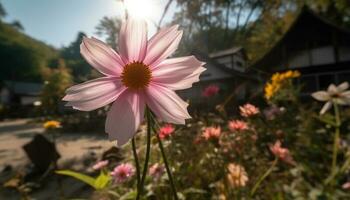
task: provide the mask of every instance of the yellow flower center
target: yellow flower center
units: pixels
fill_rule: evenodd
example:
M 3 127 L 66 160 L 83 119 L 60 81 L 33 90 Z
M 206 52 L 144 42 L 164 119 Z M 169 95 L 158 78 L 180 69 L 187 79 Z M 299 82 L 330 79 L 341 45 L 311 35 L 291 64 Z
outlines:
M 122 80 L 122 83 L 128 88 L 136 90 L 145 88 L 150 82 L 152 75 L 151 71 L 148 66 L 144 64 L 141 62 L 135 62 L 125 65 L 121 76 Z

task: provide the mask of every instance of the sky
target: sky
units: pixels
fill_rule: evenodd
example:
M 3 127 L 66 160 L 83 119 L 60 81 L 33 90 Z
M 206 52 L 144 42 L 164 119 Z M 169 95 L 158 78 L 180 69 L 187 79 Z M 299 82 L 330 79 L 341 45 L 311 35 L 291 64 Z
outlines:
M 116 0 L 0 0 L 8 15 L 5 20 L 9 22 L 17 19 L 22 24 L 25 30 L 25 33 L 48 44 L 58 47 L 66 46 L 75 40 L 78 32 L 82 31 L 89 36 L 95 36 L 95 27 L 104 16 L 123 16 L 124 9 L 122 4 Z M 166 0 L 146 0 L 152 2 L 153 5 L 151 14 L 150 19 L 158 21 L 161 15 L 162 9 L 165 5 Z M 173 5 L 166 17 L 164 21 L 169 21 L 175 9 L 175 5 Z M 155 28 L 150 21 L 149 24 L 150 34 L 155 33 Z M 131 0 L 134 1 L 147 1 L 145 0 Z

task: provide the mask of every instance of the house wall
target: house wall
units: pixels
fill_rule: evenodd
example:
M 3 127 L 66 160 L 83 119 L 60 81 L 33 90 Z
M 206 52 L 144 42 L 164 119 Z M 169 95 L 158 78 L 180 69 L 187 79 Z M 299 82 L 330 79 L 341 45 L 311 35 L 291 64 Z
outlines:
M 237 52 L 237 53 L 224 56 L 213 58 L 215 60 L 219 63 L 225 65 L 227 68 L 235 70 L 240 72 L 244 72 L 245 70 L 245 63 L 246 65 L 245 59 L 242 53 L 243 52 Z
M 0 91 L 0 103 L 2 104 L 6 104 L 10 103 L 10 93 L 8 89 L 6 88 L 2 88 Z
M 295 69 L 303 67 L 305 67 L 313 65 L 324 65 L 334 63 L 336 62 L 336 58 L 334 48 L 333 46 L 325 46 L 321 47 L 315 48 L 308 50 L 300 50 L 295 52 L 288 55 L 287 61 L 289 68 Z M 346 52 L 347 51 L 342 51 L 341 56 L 342 54 L 342 61 L 346 61 L 350 60 L 350 54 L 346 54 L 350 52 L 350 51 Z
M 205 70 L 200 77 L 200 80 L 203 81 L 210 81 L 215 80 L 228 78 L 233 76 L 231 74 L 226 72 L 219 68 L 209 63 L 208 63 L 203 66 L 206 68 L 206 72 Z

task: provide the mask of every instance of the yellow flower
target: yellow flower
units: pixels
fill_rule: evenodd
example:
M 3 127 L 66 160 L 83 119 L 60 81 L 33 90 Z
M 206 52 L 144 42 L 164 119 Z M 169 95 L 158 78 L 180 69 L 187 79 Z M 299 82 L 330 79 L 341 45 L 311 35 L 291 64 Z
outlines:
M 291 77 L 296 78 L 301 76 L 299 75 L 301 75 L 299 71 L 294 71 L 293 74 L 293 76 Z
M 243 166 L 238 165 L 233 163 L 230 163 L 227 168 L 228 169 L 227 180 L 230 185 L 234 188 L 240 187 L 244 187 L 248 181 L 249 180 L 246 172 Z
M 43 124 L 43 127 L 46 129 L 54 129 L 59 128 L 61 127 L 61 123 L 59 121 L 51 120 L 46 122 Z
M 281 78 L 280 73 L 276 72 L 278 73 L 274 73 L 271 78 L 271 81 L 274 82 L 279 82 Z
M 264 95 L 267 100 L 271 99 L 283 86 L 286 80 L 289 79 L 295 78 L 300 76 L 300 72 L 296 71 L 288 70 L 288 71 L 281 73 L 277 72 L 272 75 L 271 80 L 267 83 L 266 84 L 264 89 L 265 95 Z

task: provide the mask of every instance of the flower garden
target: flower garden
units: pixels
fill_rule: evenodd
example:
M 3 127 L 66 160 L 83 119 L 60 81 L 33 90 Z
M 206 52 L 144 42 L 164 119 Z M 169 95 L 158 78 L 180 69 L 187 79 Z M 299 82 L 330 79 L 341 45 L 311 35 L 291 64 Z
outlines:
M 6 81 L 0 84 L 0 117 L 4 119 L 0 122 L 1 140 L 0 156 L 3 167 L 0 171 L 0 198 L 31 200 L 37 199 L 153 200 L 350 200 L 350 84 L 348 68 L 343 67 L 350 61 L 349 50 L 342 42 L 348 32 L 322 19 L 311 10 L 326 4 L 301 3 L 292 1 L 288 3 L 251 1 L 247 3 L 226 1 L 198 1 L 194 4 L 176 0 L 182 11 L 172 8 L 169 0 L 152 36 L 146 16 L 139 16 L 141 1 L 117 1 L 125 6 L 123 20 L 104 17 L 96 28 L 98 34 L 105 36 L 104 41 L 80 32 L 76 41 L 58 51 L 48 46 L 55 58 L 47 58 L 47 66 L 33 62 L 41 68 L 27 72 L 22 78 L 30 80 L 39 79 L 43 84 Z M 333 28 L 322 37 L 331 37 L 332 46 L 319 46 L 329 40 L 320 37 L 306 44 L 308 52 L 289 40 L 306 28 L 310 21 L 321 30 Z M 1 20 L 7 15 L 0 2 L 0 27 L 4 26 L 24 37 L 20 23 L 15 21 L 11 24 Z M 346 0 L 333 7 L 327 4 L 328 12 L 338 11 L 334 18 L 349 12 Z M 169 23 L 178 25 L 161 26 L 168 9 L 172 10 L 174 20 Z M 224 50 L 229 38 L 243 46 Z M 286 63 L 286 67 L 266 69 L 268 63 Z M 288 11 L 295 11 L 295 6 L 300 12 L 292 24 Z M 280 21 L 289 21 L 289 29 L 269 19 L 274 17 Z M 238 12 L 234 30 L 229 20 L 233 15 L 230 11 Z M 275 38 L 268 27 L 274 27 L 276 33 L 286 33 Z M 8 158 L 15 155 L 16 164 L 8 163 Z M 200 12 L 204 16 L 192 16 L 194 10 Z M 28 119 L 15 119 L 25 113 Z M 12 79 L 15 73 L 11 70 L 7 75 Z M 202 47 L 199 37 L 208 43 Z M 275 47 L 264 44 L 270 42 L 276 42 Z M 41 58 L 39 54 L 27 59 Z M 15 94 L 16 83 L 20 94 Z M 327 62 L 330 56 L 335 63 Z M 350 23 L 348 16 L 343 23 Z M 21 47 L 13 52 L 22 52 Z M 269 9 L 276 11 L 270 14 Z
M 331 83 L 327 90 L 315 92 L 309 97 L 310 102 L 306 103 L 301 102 L 299 93 L 302 86 L 295 85 L 295 81 L 301 74 L 297 71 L 276 72 L 266 84 L 261 98 L 235 107 L 232 113 L 226 112 L 227 104 L 219 105 L 217 110 L 190 118 L 186 110 L 187 104 L 177 97 L 171 90 L 190 88 L 192 83 L 198 81 L 199 74 L 205 70 L 202 63 L 193 57 L 174 58 L 162 61 L 172 50 L 167 50 L 158 56 L 156 50 L 146 49 L 154 57 L 148 57 L 142 44 L 123 37 L 124 33 L 143 26 L 132 21 L 122 26 L 120 43 L 126 50 L 121 52 L 122 57 L 119 57 L 98 40 L 85 38 L 83 42 L 82 53 L 90 64 L 108 76 L 69 88 L 63 100 L 68 101 L 67 105 L 79 110 L 88 111 L 115 101 L 107 114 L 106 129 L 112 139 L 116 139 L 118 146 L 122 146 L 126 159 L 113 164 L 108 160 L 100 160 L 92 167 L 98 174 L 94 176 L 68 170 L 58 170 L 56 173 L 77 179 L 91 186 L 95 191 L 96 198 L 141 199 L 322 199 L 343 199 L 350 198 L 346 190 L 350 189 L 347 174 L 350 167 L 350 154 L 346 134 L 350 130 L 347 121 L 349 114 L 344 106 L 349 105 L 350 101 L 349 83 L 345 82 L 337 86 Z M 177 44 L 181 35 L 176 26 L 162 30 L 147 42 L 149 46 L 168 42 Z M 212 98 L 218 94 L 220 87 L 211 84 L 202 91 L 203 98 Z M 120 71 L 111 68 L 107 61 L 112 58 L 121 63 L 129 63 Z M 93 51 L 85 52 L 84 48 L 99 51 L 110 57 L 96 57 Z M 128 45 L 142 49 L 137 53 L 129 52 Z M 119 96 L 122 91 L 126 94 L 116 99 L 111 95 L 114 89 Z M 113 86 L 111 81 L 120 81 L 122 86 Z M 182 77 L 170 72 L 184 73 Z M 145 115 L 145 119 L 139 130 L 138 128 Z M 319 112 L 322 102 L 326 103 Z M 105 85 L 104 90 L 99 85 Z M 311 102 L 311 96 L 316 100 Z

